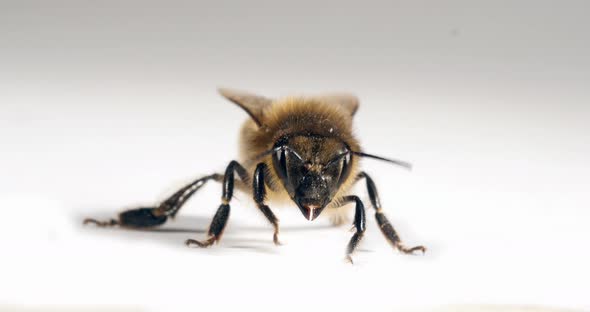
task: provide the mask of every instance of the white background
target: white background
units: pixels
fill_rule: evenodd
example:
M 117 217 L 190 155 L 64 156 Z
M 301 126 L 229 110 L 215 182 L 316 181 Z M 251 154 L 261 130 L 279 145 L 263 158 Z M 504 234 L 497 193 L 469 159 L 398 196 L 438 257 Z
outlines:
M 517 1 L 508 3 L 455 1 L 412 3 L 377 2 L 351 5 L 338 2 L 283 4 L 271 2 L 233 3 L 135 2 L 21 1 L 0 3 L 0 186 L 1 228 L 0 304 L 22 306 L 118 307 L 156 311 L 233 310 L 250 306 L 260 310 L 343 309 L 391 310 L 452 304 L 521 304 L 590 309 L 588 252 L 590 128 L 588 2 Z M 388 215 L 407 244 L 425 244 L 429 249 L 425 256 L 406 256 L 392 250 L 379 233 L 370 212 L 366 236 L 352 266 L 341 261 L 351 233 L 347 227 L 333 228 L 324 218 L 310 224 L 294 206 L 274 207 L 282 223 L 281 248 L 272 245 L 272 229 L 244 195 L 232 204 L 232 214 L 222 244 L 206 250 L 184 247 L 186 238 L 201 238 L 219 203 L 221 188 L 214 183 L 203 188 L 162 231 L 103 230 L 79 225 L 85 216 L 110 218 L 126 207 L 157 202 L 191 179 L 223 169 L 237 154 L 237 133 L 247 115 L 215 93 L 216 86 L 238 87 L 271 96 L 341 90 L 357 93 L 362 102 L 354 125 L 366 151 L 413 162 L 412 173 L 367 159 L 363 165 L 376 182 Z M 365 189 L 357 188 L 355 193 L 367 200 Z

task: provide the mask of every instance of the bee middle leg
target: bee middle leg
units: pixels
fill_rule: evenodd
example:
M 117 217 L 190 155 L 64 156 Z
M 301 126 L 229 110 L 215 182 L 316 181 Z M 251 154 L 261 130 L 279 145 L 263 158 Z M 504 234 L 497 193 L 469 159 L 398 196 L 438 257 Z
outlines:
M 418 250 L 425 254 L 426 249 L 424 246 L 406 247 L 401 241 L 399 236 L 383 212 L 382 209 L 378 193 L 374 182 L 365 172 L 361 172 L 357 177 L 357 181 L 363 178 L 366 180 L 366 185 L 370 200 L 372 205 L 376 211 L 375 213 L 375 217 L 382 233 L 394 248 L 398 249 L 401 252 L 407 254 L 411 254 Z
M 228 166 L 225 173 L 223 181 L 223 186 L 222 203 L 218 209 L 212 221 L 208 233 L 209 237 L 206 241 L 201 241 L 190 239 L 186 240 L 186 245 L 196 244 L 200 247 L 207 247 L 219 241 L 228 220 L 230 212 L 230 207 L 229 203 L 233 197 L 234 183 L 234 172 L 237 172 L 243 183 L 248 181 L 247 173 L 244 167 L 234 160 Z M 265 174 L 267 167 L 263 162 L 257 165 L 254 175 L 252 185 L 253 189 L 254 199 L 259 209 L 273 226 L 274 230 L 273 241 L 276 245 L 281 245 L 278 238 L 279 230 L 278 220 L 274 214 L 264 202 L 266 197 Z
M 268 169 L 266 163 L 261 163 L 256 166 L 253 181 L 253 188 L 254 200 L 261 211 L 265 216 L 269 222 L 273 225 L 274 229 L 273 241 L 275 245 L 281 245 L 281 244 L 278 238 L 279 230 L 279 222 L 275 215 L 270 209 L 264 202 L 266 198 L 265 173 Z
M 222 187 L 222 202 L 213 218 L 208 231 L 209 238 L 204 241 L 201 241 L 193 239 L 187 239 L 185 243 L 188 246 L 195 244 L 201 247 L 207 247 L 220 240 L 228 220 L 230 212 L 230 202 L 233 196 L 235 179 L 234 178 L 234 173 L 237 172 L 240 179 L 244 182 L 248 181 L 248 177 L 246 169 L 236 161 L 231 161 L 227 167 L 223 178 Z

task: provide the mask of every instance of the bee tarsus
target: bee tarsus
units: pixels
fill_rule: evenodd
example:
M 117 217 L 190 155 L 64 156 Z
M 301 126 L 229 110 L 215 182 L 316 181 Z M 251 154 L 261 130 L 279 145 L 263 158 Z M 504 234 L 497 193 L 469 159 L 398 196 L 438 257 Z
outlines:
M 376 219 L 381 231 L 390 244 L 404 254 L 411 254 L 415 251 L 421 250 L 425 254 L 426 248 L 422 246 L 407 248 L 402 244 L 399 236 L 383 212 L 382 209 L 377 189 L 375 184 L 371 177 L 365 172 L 360 172 L 357 177 L 357 181 L 364 178 L 366 182 L 366 186 L 371 204 L 376 211 L 375 216 Z

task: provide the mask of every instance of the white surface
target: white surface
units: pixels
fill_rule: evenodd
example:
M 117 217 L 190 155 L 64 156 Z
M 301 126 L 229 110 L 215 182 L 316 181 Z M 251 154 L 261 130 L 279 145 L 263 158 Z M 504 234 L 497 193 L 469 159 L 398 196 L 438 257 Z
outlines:
M 343 309 L 348 310 L 393 310 L 403 307 L 417 308 L 450 304 L 517 304 L 590 309 L 589 198 L 590 116 L 587 3 L 582 1 L 558 8 L 552 3 L 529 2 L 507 7 L 503 4 L 443 2 L 437 6 L 376 3 L 367 6 L 294 4 L 241 7 L 236 4 L 153 5 L 139 4 L 28 3 L 2 4 L 2 70 L 0 74 L 0 187 L 1 227 L 0 304 L 33 306 L 134 307 L 155 311 L 235 310 L 254 306 L 259 310 Z M 233 203 L 231 219 L 221 245 L 205 250 L 184 247 L 185 238 L 200 238 L 219 203 L 220 185 L 206 185 L 164 231 L 146 232 L 80 227 L 82 217 L 111 217 L 125 207 L 161 200 L 184 182 L 221 169 L 236 155 L 237 131 L 246 114 L 214 93 L 217 85 L 239 87 L 273 96 L 292 92 L 351 91 L 361 96 L 361 107 L 356 118 L 356 130 L 367 152 L 413 161 L 415 169 L 411 172 L 368 160 L 363 165 L 377 183 L 386 212 L 406 243 L 427 245 L 426 256 L 402 256 L 386 244 L 369 213 L 368 232 L 352 267 L 342 261 L 349 229 L 327 227 L 326 219 L 308 223 L 294 207 L 279 210 L 284 247 L 272 245 L 272 229 L 244 196 Z M 366 198 L 363 187 L 355 192 Z
M 342 262 L 343 252 L 351 233 L 345 228 L 326 227 L 326 219 L 309 224 L 296 208 L 279 210 L 284 246 L 276 247 L 271 243 L 272 230 L 243 195 L 234 203 L 230 223 L 221 245 L 206 250 L 187 248 L 182 244 L 186 238 L 204 238 L 203 233 L 218 204 L 219 186 L 212 183 L 201 190 L 166 228 L 182 230 L 169 232 L 139 232 L 79 226 L 83 216 L 110 217 L 123 207 L 160 198 L 185 180 L 223 167 L 230 157 L 212 148 L 203 154 L 199 145 L 187 147 L 185 152 L 167 154 L 173 147 L 166 137 L 153 137 L 145 144 L 119 136 L 113 130 L 102 137 L 108 142 L 102 148 L 81 140 L 90 150 L 64 146 L 74 157 L 66 152 L 50 152 L 49 142 L 39 142 L 7 171 L 23 171 L 30 187 L 18 193 L 4 194 L 1 205 L 6 211 L 2 228 L 2 300 L 6 303 L 105 304 L 149 307 L 154 310 L 190 310 L 197 307 L 217 305 L 234 308 L 259 304 L 263 310 L 285 305 L 289 308 L 343 306 L 350 309 L 368 306 L 375 309 L 402 306 L 473 303 L 529 304 L 588 308 L 588 217 L 583 171 L 586 167 L 583 162 L 552 160 L 538 153 L 516 154 L 512 151 L 501 151 L 520 157 L 516 159 L 461 146 L 460 152 L 447 151 L 448 146 L 424 144 L 425 153 L 417 152 L 408 159 L 415 159 L 415 170 L 411 173 L 383 164 L 366 161 L 366 166 L 375 178 L 388 214 L 407 244 L 424 244 L 430 249 L 425 256 L 405 256 L 391 250 L 377 230 L 372 215 L 368 220 L 368 232 L 353 267 Z M 48 151 L 34 156 L 30 154 L 44 146 Z M 38 164 L 49 160 L 51 167 Z M 365 197 L 364 189 L 358 188 L 358 193 Z M 218 99 L 220 105 L 231 106 Z

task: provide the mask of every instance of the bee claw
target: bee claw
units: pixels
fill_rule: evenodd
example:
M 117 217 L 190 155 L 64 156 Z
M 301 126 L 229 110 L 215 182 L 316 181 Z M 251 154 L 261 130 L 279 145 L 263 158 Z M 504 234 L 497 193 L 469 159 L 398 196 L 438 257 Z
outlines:
M 353 260 L 351 256 L 352 255 L 347 255 L 345 258 L 345 260 L 346 262 L 352 264 L 350 265 L 354 264 Z
M 276 233 L 273 237 L 273 241 L 276 246 L 280 246 L 283 245 L 278 238 L 278 236 Z

